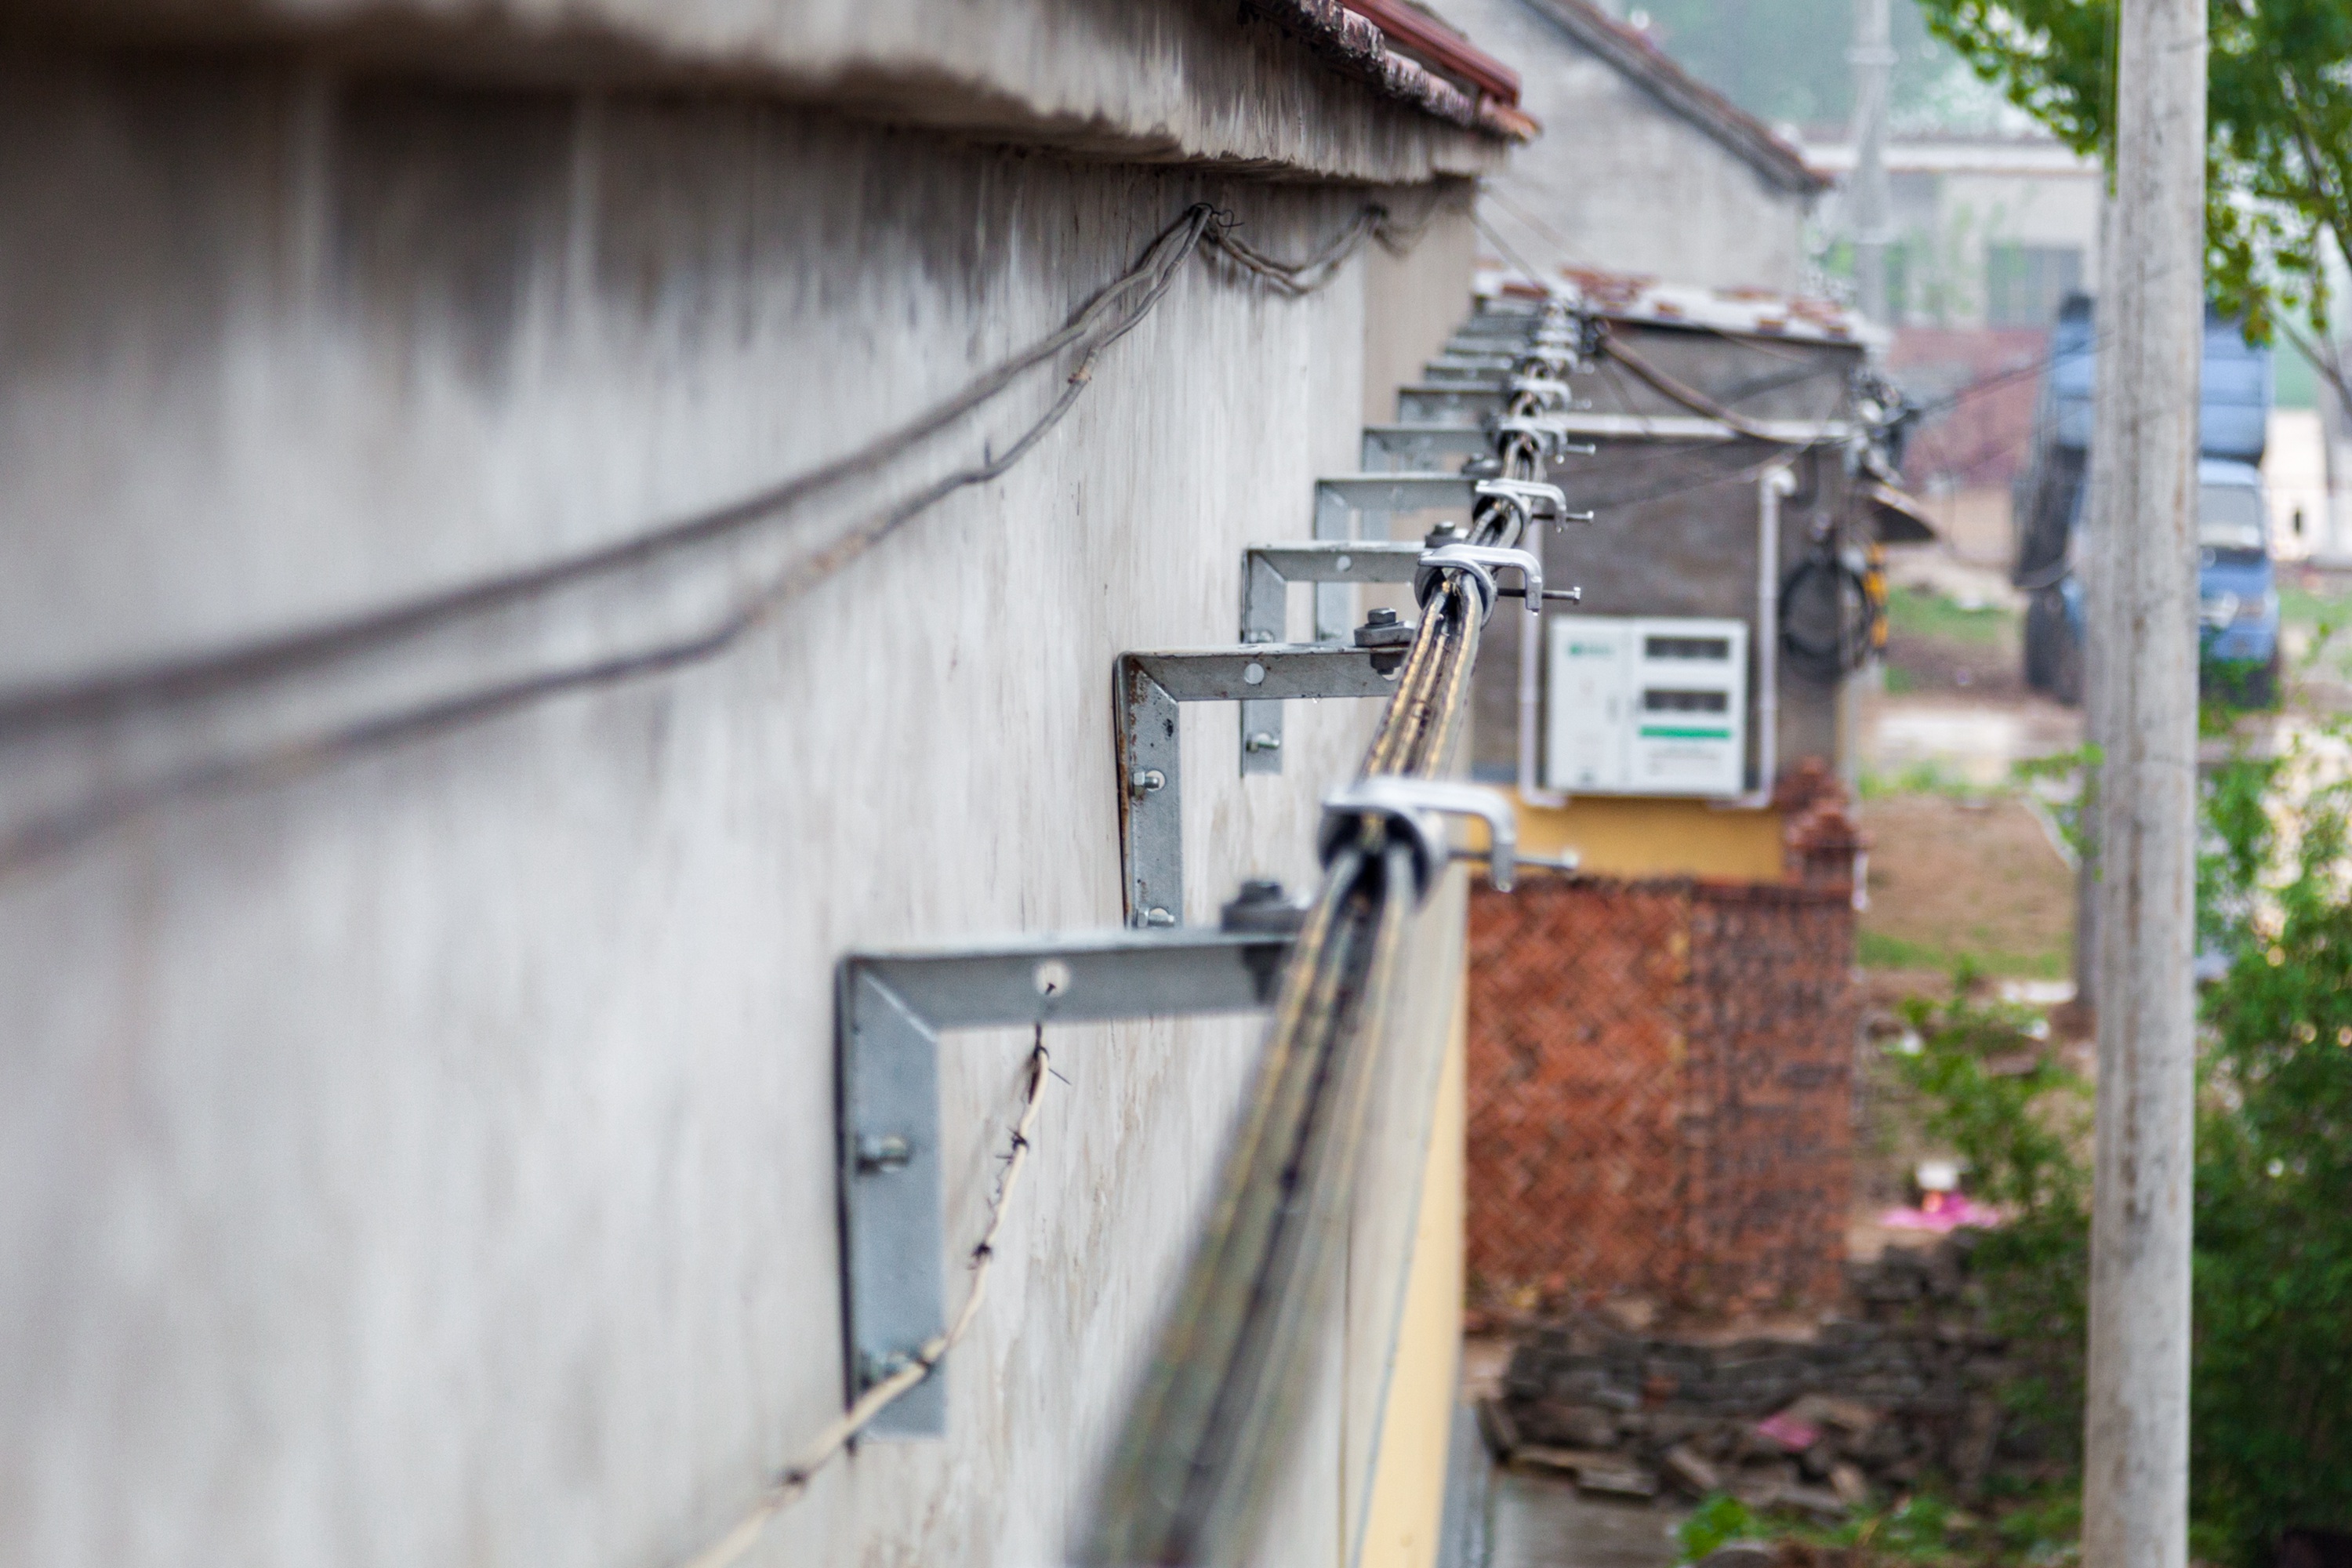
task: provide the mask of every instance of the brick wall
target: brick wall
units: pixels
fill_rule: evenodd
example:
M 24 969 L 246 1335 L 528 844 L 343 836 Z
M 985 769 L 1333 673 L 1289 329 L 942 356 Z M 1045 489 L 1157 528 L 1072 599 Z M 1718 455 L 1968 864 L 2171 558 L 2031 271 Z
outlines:
M 1471 909 L 1467 1259 L 1473 1302 L 1517 1308 L 1633 1292 L 1671 1305 L 1719 1310 L 1831 1300 L 1838 1294 L 1851 1178 L 1851 1079 L 1857 1009 L 1851 984 L 1853 915 L 1846 886 L 1586 879 L 1528 883 L 1513 895 L 1478 894 Z

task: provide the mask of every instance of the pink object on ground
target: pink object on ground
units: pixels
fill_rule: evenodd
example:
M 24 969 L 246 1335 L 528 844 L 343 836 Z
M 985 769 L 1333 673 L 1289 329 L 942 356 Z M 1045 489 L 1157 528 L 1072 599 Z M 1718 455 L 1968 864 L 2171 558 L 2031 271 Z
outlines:
M 1769 1417 L 1757 1425 L 1756 1431 L 1790 1452 L 1801 1452 L 1812 1447 L 1821 1437 L 1821 1429 L 1785 1412 Z
M 2003 1223 L 2005 1217 L 2000 1209 L 1958 1194 L 1944 1196 L 1937 1208 L 1932 1210 L 1905 1206 L 1889 1209 L 1881 1215 L 1879 1223 L 1888 1228 L 1948 1232 L 1965 1226 L 1989 1229 Z

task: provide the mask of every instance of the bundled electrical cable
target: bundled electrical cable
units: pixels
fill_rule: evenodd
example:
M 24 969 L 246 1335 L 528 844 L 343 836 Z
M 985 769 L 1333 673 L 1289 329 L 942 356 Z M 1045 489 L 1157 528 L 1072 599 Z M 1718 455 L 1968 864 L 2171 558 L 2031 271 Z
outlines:
M 1245 1557 L 1312 1395 L 1312 1375 L 1365 1144 L 1388 1019 L 1404 975 L 1409 917 L 1444 868 L 1384 813 L 1340 814 L 1326 826 L 1326 874 L 1283 973 L 1255 1087 L 1223 1169 L 1214 1207 L 1116 1449 L 1082 1555 L 1105 1565 L 1224 1563 Z M 1365 777 L 1433 779 L 1450 770 L 1468 721 L 1471 680 L 1493 588 L 1469 571 L 1437 570 L 1424 576 L 1422 618 L 1394 694 L 1363 759 Z M 1524 506 L 1496 496 L 1481 499 L 1465 543 L 1507 545 L 1525 526 Z M 1496 458 L 1511 478 L 1540 482 L 1543 448 L 1523 432 L 1498 431 Z M 1559 335 L 1566 312 L 1547 311 L 1538 344 Z

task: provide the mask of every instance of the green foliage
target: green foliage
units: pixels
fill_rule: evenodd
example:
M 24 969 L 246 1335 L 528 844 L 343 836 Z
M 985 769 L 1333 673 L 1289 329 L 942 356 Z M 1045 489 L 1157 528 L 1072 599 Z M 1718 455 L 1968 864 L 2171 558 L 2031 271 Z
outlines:
M 1892 774 L 1864 772 L 1859 781 L 1861 797 L 1865 801 L 1910 795 L 1937 795 L 1966 799 L 1983 799 L 1990 792 L 1930 760 L 1915 763 Z
M 2065 975 L 2072 958 L 2068 952 L 2020 952 L 1990 948 L 1957 949 L 1910 941 L 1865 928 L 1857 933 L 1857 963 L 1864 969 L 1935 970 L 1949 973 L 1964 967 L 1977 973 L 2014 978 L 2057 979 Z
M 1894 592 L 1888 597 L 1889 631 L 1896 638 L 1923 637 L 1979 646 L 1994 646 L 2008 636 L 2019 618 L 2014 613 L 1996 606 L 1966 607 L 1955 599 L 1912 586 Z
M 2089 815 L 2096 810 L 2096 766 L 2102 753 L 2096 744 L 2087 743 L 2071 750 L 2021 761 L 2012 765 L 2012 779 L 2027 788 L 2044 783 L 2061 786 L 2056 797 L 2035 791 L 2058 827 L 2063 840 L 2077 858 L 2087 852 Z
M 1941 1499 L 1930 1494 L 1906 1499 L 1887 1511 L 1859 1522 L 1849 1532 L 1878 1552 L 1914 1562 L 1942 1560 L 1948 1554 L 1949 1538 L 1960 1529 L 1960 1521 L 1954 1510 Z
M 2284 770 L 2277 763 L 2236 763 L 2225 769 L 2209 800 L 2208 819 L 2216 841 L 2203 881 L 2223 910 L 2217 922 L 2234 962 L 2208 998 L 2210 1096 L 2200 1123 L 2194 1264 L 2197 1310 L 2191 1432 L 2193 1510 L 2243 1560 L 2255 1560 L 2281 1529 L 2298 1524 L 2352 1526 L 2352 904 L 2343 880 L 2352 837 L 2345 785 L 2318 788 L 2294 813 L 2292 844 L 2280 845 L 2271 812 Z
M 1703 1500 L 1676 1530 L 1685 1562 L 1696 1562 L 1731 1541 L 1762 1538 L 1766 1530 L 1761 1521 L 1735 1497 L 1718 1491 Z
M 2252 338 L 2266 342 L 2281 311 L 2305 314 L 2324 336 L 2329 325 L 2323 236 L 2352 252 L 2352 5 L 2330 0 L 2213 0 L 2209 14 L 2207 232 L 2209 290 L 2224 310 L 2244 314 Z M 2112 161 L 2116 102 L 2114 70 L 2116 0 L 1918 0 L 1927 26 L 1979 74 L 2078 152 Z
M 1755 1511 L 1728 1494 L 1716 1493 L 1704 1500 L 1676 1531 L 1684 1563 L 1695 1563 L 1728 1542 L 1791 1540 L 1828 1548 L 1863 1548 L 1869 1562 L 1889 1564 L 1935 1564 L 1978 1560 L 1978 1552 L 1958 1553 L 1954 1547 L 1978 1527 L 1977 1522 L 1932 1492 L 1902 1497 L 1890 1507 L 1864 1511 L 1839 1524 L 1824 1525 L 1790 1513 Z M 2034 1550 L 2079 1531 L 2079 1505 L 2070 1497 L 2029 1500 L 2003 1521 L 1999 1538 L 2014 1554 L 2035 1562 Z
M 1897 1073 L 1922 1098 L 1925 1131 L 1948 1145 L 1964 1162 L 1976 1196 L 2009 1210 L 2008 1223 L 1978 1237 L 1970 1267 L 1989 1286 L 1985 1306 L 1993 1329 L 2011 1340 L 2021 1375 L 2002 1392 L 2022 1436 L 2051 1457 L 2072 1459 L 2079 1445 L 2082 1380 L 2081 1352 L 2086 1322 L 2089 1098 L 2086 1086 L 2046 1048 L 2027 1009 L 1969 1001 L 1969 974 L 1958 975 L 1952 998 L 1939 1007 L 1917 997 L 1906 1005 L 1906 1020 L 1922 1043 L 1916 1055 L 1891 1057 Z
M 2233 759 L 2210 773 L 2203 790 L 2198 886 L 2200 942 L 2231 960 L 2226 974 L 2204 997 L 2207 1037 L 2195 1181 L 2192 1509 L 2199 1555 L 2242 1563 L 2263 1562 L 2280 1531 L 2292 1525 L 2352 1526 L 2352 784 L 2311 786 L 2298 756 L 2277 760 Z M 2009 1223 L 1982 1236 L 1971 1260 L 1997 1329 L 2009 1337 L 2024 1375 L 2006 1392 L 2021 1434 L 2053 1458 L 2074 1458 L 2080 1422 L 2088 1193 L 2085 1086 L 2041 1052 L 2024 1014 L 1967 1001 L 1965 978 L 1952 1002 L 1909 1006 L 1920 1054 L 1892 1058 L 1925 1104 L 1927 1128 L 1967 1161 L 1977 1194 L 2011 1210 Z M 2011 1551 L 2058 1538 L 2070 1525 L 2055 1499 L 2001 1521 Z
M 2279 763 L 2238 756 L 2224 763 L 2209 777 L 2202 793 L 2201 814 L 2204 829 L 2197 866 L 2197 929 L 2200 949 L 2231 953 L 2243 941 L 2254 913 L 2259 879 L 2276 850 L 2269 810 L 2270 796 L 2277 780 Z

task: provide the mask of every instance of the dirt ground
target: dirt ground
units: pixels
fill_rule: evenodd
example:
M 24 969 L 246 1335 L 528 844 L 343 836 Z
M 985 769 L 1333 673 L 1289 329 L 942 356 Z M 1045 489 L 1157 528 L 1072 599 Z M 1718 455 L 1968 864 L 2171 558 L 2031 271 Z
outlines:
M 1859 815 L 1871 841 L 1866 875 L 1868 904 L 1861 918 L 1864 967 L 1948 972 L 1966 958 L 1988 973 L 2056 978 L 2069 972 L 2074 916 L 2074 876 L 2028 805 L 2015 796 L 1970 799 L 1942 794 L 1902 794 L 1864 802 Z

